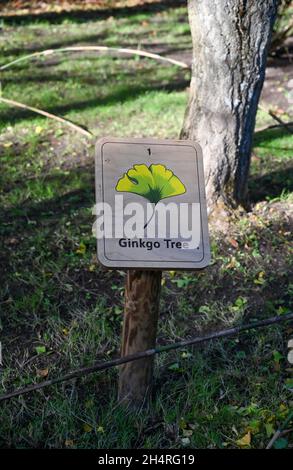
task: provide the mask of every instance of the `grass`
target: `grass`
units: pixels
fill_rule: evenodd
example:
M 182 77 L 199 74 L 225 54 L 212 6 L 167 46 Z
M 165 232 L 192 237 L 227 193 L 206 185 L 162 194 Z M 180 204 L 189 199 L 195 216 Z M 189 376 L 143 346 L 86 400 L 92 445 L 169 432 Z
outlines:
M 124 273 L 104 270 L 97 265 L 95 241 L 91 234 L 94 187 L 93 149 L 92 143 L 61 126 L 31 114 L 1 105 L 0 234 L 4 247 L 1 251 L 1 317 L 0 330 L 3 353 L 3 364 L 0 373 L 2 391 L 35 383 L 100 359 L 107 359 L 118 354 L 122 321 Z M 286 360 L 286 343 L 293 329 L 279 326 L 192 349 L 161 355 L 156 360 L 155 394 L 151 409 L 135 414 L 116 405 L 117 370 L 92 375 L 5 402 L 0 409 L 0 447 L 125 448 L 129 447 L 162 448 L 246 447 L 240 439 L 249 434 L 251 441 L 248 447 L 265 447 L 273 433 L 284 421 L 292 406 L 291 379 Z M 164 272 L 158 340 L 160 344 L 276 314 L 282 315 L 292 309 L 292 253 L 290 243 L 290 222 L 286 211 L 292 198 L 292 180 L 290 176 L 290 159 L 293 139 L 282 129 L 262 131 L 256 134 L 250 188 L 253 212 L 236 214 L 233 227 L 226 239 L 213 238 L 213 265 L 200 274 Z M 89 127 L 97 137 L 105 135 L 176 138 L 182 122 L 187 99 L 188 74 L 178 68 L 143 59 L 77 54 L 73 56 L 62 55 L 23 63 L 5 71 L 1 78 L 4 96 L 43 108 Z M 4 21 L 1 64 L 35 50 L 77 44 L 91 43 L 130 47 L 152 47 L 167 55 L 180 58 L 191 46 L 185 10 L 178 7 L 153 14 L 145 13 L 80 23 L 68 20 L 54 24 L 34 21 L 23 26 Z M 258 125 L 264 122 L 259 114 Z
M 265 198 L 269 200 L 286 200 L 292 203 L 293 185 L 292 154 L 292 135 L 282 129 L 270 129 L 256 133 L 254 141 L 255 149 L 255 154 L 252 160 L 252 164 L 251 179 L 250 183 L 253 194 L 252 199 L 257 200 Z

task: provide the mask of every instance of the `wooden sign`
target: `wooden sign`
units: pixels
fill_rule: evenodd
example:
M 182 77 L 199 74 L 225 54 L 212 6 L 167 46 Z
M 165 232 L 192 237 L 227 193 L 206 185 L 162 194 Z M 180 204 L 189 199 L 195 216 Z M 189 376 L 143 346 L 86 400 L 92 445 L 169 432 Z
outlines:
M 201 269 L 209 264 L 210 255 L 202 155 L 199 145 L 191 141 L 173 141 L 169 140 L 104 138 L 98 141 L 96 148 L 96 200 L 95 213 L 96 217 L 94 232 L 97 238 L 98 258 L 102 265 L 111 268 L 164 269 Z

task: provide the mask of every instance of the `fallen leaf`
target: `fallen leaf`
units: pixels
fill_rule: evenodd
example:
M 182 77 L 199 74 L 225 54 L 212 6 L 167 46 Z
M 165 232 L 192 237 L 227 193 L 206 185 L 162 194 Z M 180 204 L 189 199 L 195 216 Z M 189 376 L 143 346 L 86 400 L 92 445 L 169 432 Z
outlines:
M 43 129 L 41 126 L 36 126 L 35 131 L 36 134 L 38 135 L 42 133 Z
M 46 369 L 37 369 L 37 376 L 40 377 L 46 377 L 48 376 L 48 372 L 49 372 L 48 368 L 44 368 Z
M 230 261 L 231 262 L 226 265 L 226 269 L 232 269 L 236 267 L 236 261 L 235 257 L 232 256 Z
M 282 412 L 286 412 L 288 411 L 288 407 L 283 403 L 281 403 L 279 407 L 279 410 Z
M 236 444 L 240 447 L 246 447 L 250 446 L 251 442 L 251 433 L 249 430 L 244 436 L 236 441 Z
M 264 278 L 265 274 L 262 270 L 258 275 L 258 276 L 254 281 L 255 284 L 259 285 L 263 285 L 265 283 L 265 279 Z
M 89 433 L 93 430 L 92 426 L 88 425 L 90 424 L 85 423 L 83 426 L 83 430 L 88 433 Z
M 237 241 L 235 239 L 231 238 L 230 237 L 229 241 L 231 245 L 235 248 L 239 248 L 237 247 L 239 246 Z
M 66 447 L 70 447 L 74 446 L 74 441 L 70 439 L 66 439 L 65 441 L 65 445 Z
M 84 243 L 82 241 L 76 251 L 77 254 L 81 254 L 83 255 L 86 251 L 86 247 Z
M 187 437 L 183 438 L 181 440 L 183 446 L 186 446 L 190 444 L 190 439 Z

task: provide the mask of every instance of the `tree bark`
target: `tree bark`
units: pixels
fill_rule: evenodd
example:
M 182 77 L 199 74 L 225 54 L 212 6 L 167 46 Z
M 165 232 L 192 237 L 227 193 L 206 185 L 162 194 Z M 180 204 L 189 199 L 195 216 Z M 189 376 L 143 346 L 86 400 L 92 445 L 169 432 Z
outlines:
M 209 210 L 222 201 L 225 205 L 234 207 L 245 202 L 252 144 L 252 140 L 258 103 L 264 79 L 267 54 L 274 22 L 276 16 L 278 0 L 188 0 L 189 18 L 193 43 L 193 59 L 189 101 L 180 138 L 189 138 L 199 142 L 203 150 L 205 170 L 207 198 Z
M 158 319 L 161 284 L 162 271 L 156 271 L 128 270 L 125 289 L 125 301 L 124 322 L 123 326 L 121 355 L 122 357 L 139 352 L 154 348 L 156 344 L 157 327 Z M 153 374 L 153 367 L 154 357 L 149 357 L 124 364 L 120 369 L 118 400 L 134 408 L 138 408 L 147 403 L 151 393 Z

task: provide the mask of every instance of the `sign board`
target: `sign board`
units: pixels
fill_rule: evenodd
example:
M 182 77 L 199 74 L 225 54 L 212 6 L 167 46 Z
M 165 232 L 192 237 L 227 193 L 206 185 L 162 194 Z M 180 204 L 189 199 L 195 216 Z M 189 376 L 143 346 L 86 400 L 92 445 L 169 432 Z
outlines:
M 111 268 L 162 269 L 201 269 L 209 264 L 210 255 L 202 155 L 199 145 L 191 141 L 183 141 L 140 139 L 105 138 L 98 141 L 96 148 L 96 199 L 94 232 L 97 238 L 98 258 L 102 265 Z

